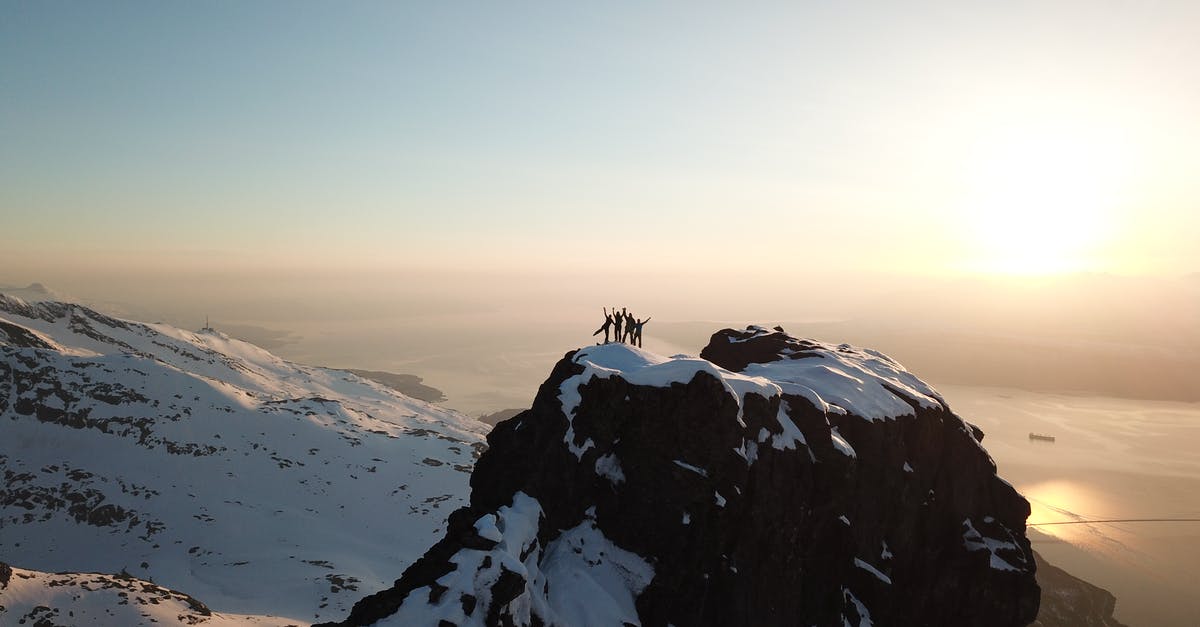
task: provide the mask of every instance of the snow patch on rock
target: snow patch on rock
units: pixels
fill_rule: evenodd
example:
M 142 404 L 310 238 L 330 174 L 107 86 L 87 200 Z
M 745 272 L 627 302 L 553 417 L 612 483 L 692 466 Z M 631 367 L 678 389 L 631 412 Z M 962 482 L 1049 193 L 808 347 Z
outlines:
M 621 466 L 620 461 L 614 454 L 610 453 L 597 459 L 594 468 L 597 475 L 605 478 L 615 486 L 625 481 L 625 476 Z
M 561 534 L 542 548 L 537 545 L 537 532 L 542 509 L 537 500 L 519 491 L 510 505 L 499 508 L 497 514 L 482 517 L 475 528 L 496 529 L 500 537 L 495 546 L 489 550 L 461 549 L 449 559 L 457 568 L 437 580 L 438 591 L 427 585 L 412 591 L 397 612 L 376 624 L 382 626 L 433 625 L 445 620 L 464 627 L 484 625 L 494 585 L 503 577 L 519 577 L 524 583 L 523 590 L 504 607 L 519 624 L 529 624 L 535 614 L 546 625 L 605 625 L 640 624 L 634 600 L 654 577 L 654 570 L 644 559 L 615 545 L 607 539 L 590 518 Z
M 1011 540 L 1000 540 L 982 535 L 975 527 L 970 518 L 963 520 L 963 542 L 968 551 L 988 551 L 990 558 L 989 563 L 991 568 L 998 570 L 1019 572 L 1024 570 L 1015 566 L 999 554 L 1000 551 L 1009 551 L 1021 556 L 1020 548 Z

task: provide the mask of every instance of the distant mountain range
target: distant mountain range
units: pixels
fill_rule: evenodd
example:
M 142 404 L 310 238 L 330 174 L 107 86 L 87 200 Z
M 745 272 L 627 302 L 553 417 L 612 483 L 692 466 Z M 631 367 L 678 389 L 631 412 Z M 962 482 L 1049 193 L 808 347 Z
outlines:
M 298 622 L 343 616 L 362 592 L 383 588 L 443 531 L 445 514 L 464 503 L 472 463 L 484 448 L 487 425 L 347 372 L 288 363 L 257 347 L 212 330 L 197 332 L 112 318 L 82 306 L 52 301 L 34 303 L 0 294 L 0 490 L 0 560 L 14 567 L 8 590 L 0 590 L 0 606 L 17 607 L 12 585 L 32 586 L 22 573 L 40 571 L 119 573 L 187 593 L 222 612 L 280 616 Z
M 60 300 L 61 296 L 41 283 L 35 282 L 23 287 L 0 285 L 0 292 L 9 296 L 21 299 L 27 302 L 35 302 Z

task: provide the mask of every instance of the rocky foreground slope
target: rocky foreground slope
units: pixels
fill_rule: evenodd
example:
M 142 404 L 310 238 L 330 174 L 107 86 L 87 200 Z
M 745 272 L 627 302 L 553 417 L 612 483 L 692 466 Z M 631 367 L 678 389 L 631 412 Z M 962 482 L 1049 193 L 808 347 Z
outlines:
M 70 607 L 46 604 L 70 599 L 60 593 L 93 575 L 49 576 L 44 572 L 125 573 L 105 579 L 108 589 L 134 579 L 201 601 L 215 612 L 282 616 L 292 623 L 342 617 L 362 593 L 384 587 L 442 534 L 446 512 L 464 504 L 469 474 L 489 427 L 346 372 L 294 364 L 211 329 L 193 333 L 168 326 L 115 319 L 79 305 L 53 302 L 32 303 L 0 294 L 0 560 L 15 568 L 7 586 L 0 588 L 0 624 L 16 624 L 15 611 L 28 601 L 60 612 L 52 624 L 88 624 L 69 620 Z M 114 617 L 90 624 L 149 624 L 149 618 L 131 623 Z M 92 605 L 107 608 L 99 591 Z
M 1082 580 L 1048 563 L 1035 551 L 1038 581 L 1042 591 L 1038 617 L 1031 627 L 1128 627 L 1113 617 L 1117 600 L 1109 591 Z
M 982 433 L 956 416 L 937 392 L 880 352 L 791 338 L 782 329 L 717 332 L 700 357 L 665 357 L 621 344 L 590 347 L 567 354 L 540 389 L 531 409 L 497 425 L 471 479 L 470 504 L 450 515 L 446 532 L 391 588 L 360 600 L 342 625 L 421 625 L 1026 625 L 1035 619 L 1039 601 L 1034 558 L 1024 531 L 1029 504 L 995 473 L 997 468 L 980 444 Z

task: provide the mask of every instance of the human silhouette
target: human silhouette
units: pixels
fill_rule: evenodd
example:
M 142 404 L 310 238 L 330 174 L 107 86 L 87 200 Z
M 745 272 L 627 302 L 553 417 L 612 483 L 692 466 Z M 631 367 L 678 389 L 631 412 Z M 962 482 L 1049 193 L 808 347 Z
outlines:
M 634 328 L 636 321 L 632 313 L 624 312 L 625 322 L 625 333 L 626 339 L 629 343 L 633 343 Z
M 614 323 L 613 315 L 608 313 L 606 308 L 602 308 L 605 315 L 605 321 L 601 327 L 593 333 L 593 337 L 597 335 L 602 331 L 604 332 L 605 336 L 604 342 L 605 344 L 609 343 L 609 330 Z
M 648 317 L 644 320 L 637 320 L 634 325 L 634 342 L 638 347 L 642 347 L 642 331 L 644 324 L 652 318 Z
M 615 307 L 612 315 L 614 327 L 614 337 L 616 341 L 624 341 L 624 338 L 622 328 L 624 321 L 624 313 L 617 314 Z

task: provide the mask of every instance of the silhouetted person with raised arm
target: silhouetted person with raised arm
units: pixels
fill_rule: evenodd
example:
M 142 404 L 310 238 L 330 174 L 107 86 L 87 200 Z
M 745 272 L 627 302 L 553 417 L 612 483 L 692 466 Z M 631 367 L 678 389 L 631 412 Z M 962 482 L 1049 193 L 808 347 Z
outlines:
M 652 318 L 648 317 L 644 320 L 637 320 L 634 324 L 634 342 L 638 347 L 642 347 L 642 332 L 644 324 Z
M 605 335 L 604 344 L 609 343 L 609 330 L 614 323 L 613 315 L 608 313 L 606 308 L 603 308 L 605 316 L 605 321 L 600 329 L 594 332 L 593 336 L 598 335 L 602 330 Z
M 624 335 L 623 337 L 622 327 L 624 320 L 624 313 L 617 314 L 615 307 L 612 315 L 614 327 L 614 337 L 616 341 L 624 341 Z
M 636 321 L 632 313 L 627 312 L 624 313 L 625 321 L 625 336 L 627 341 L 632 344 L 634 340 L 633 336 L 634 334 L 634 328 Z

